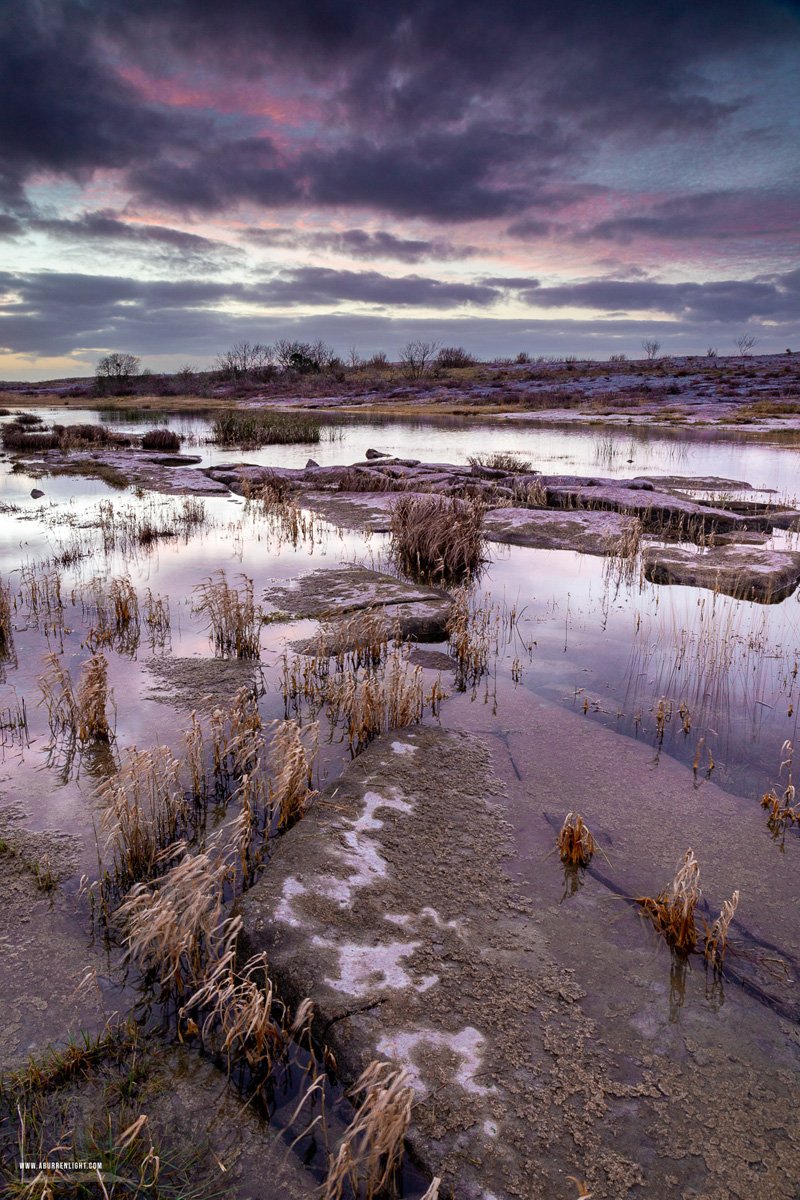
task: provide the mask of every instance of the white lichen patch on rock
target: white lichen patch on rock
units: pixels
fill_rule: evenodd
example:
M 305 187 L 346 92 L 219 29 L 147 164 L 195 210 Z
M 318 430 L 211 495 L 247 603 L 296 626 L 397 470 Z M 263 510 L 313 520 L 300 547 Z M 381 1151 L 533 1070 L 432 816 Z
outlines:
M 360 998 L 366 997 L 377 988 L 411 988 L 422 993 L 438 981 L 438 975 L 427 975 L 420 978 L 408 973 L 400 964 L 402 959 L 408 959 L 420 945 L 420 941 L 383 943 L 375 945 L 348 943 L 342 944 L 318 936 L 313 939 L 315 945 L 334 950 L 338 956 L 338 978 L 325 977 L 325 982 L 335 990 Z
M 398 1033 L 380 1039 L 377 1044 L 379 1054 L 403 1063 L 408 1071 L 413 1086 L 420 1095 L 430 1090 L 422 1078 L 421 1069 L 416 1062 L 420 1047 L 447 1051 L 461 1059 L 460 1064 L 454 1072 L 453 1079 L 464 1091 L 474 1095 L 484 1096 L 497 1089 L 481 1085 L 475 1080 L 482 1067 L 482 1052 L 486 1045 L 484 1037 L 474 1027 L 468 1026 L 457 1033 L 451 1034 L 436 1030 L 422 1030 L 412 1033 Z

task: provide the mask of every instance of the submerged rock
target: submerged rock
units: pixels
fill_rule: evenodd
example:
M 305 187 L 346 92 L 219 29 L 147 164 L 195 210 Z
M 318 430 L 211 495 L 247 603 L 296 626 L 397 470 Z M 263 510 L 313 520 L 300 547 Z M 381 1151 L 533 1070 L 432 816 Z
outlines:
M 605 510 L 579 510 L 500 508 L 486 514 L 484 525 L 487 537 L 490 541 L 549 549 L 569 549 L 596 555 L 617 554 L 623 546 L 626 535 L 634 537 L 636 526 L 636 518 Z
M 367 610 L 381 611 L 393 627 L 396 623 L 404 637 L 424 641 L 440 641 L 446 637 L 446 627 L 452 605 L 452 598 L 447 592 L 437 588 L 413 584 L 352 564 L 339 563 L 329 568 L 322 568 L 289 583 L 281 582 L 268 587 L 265 592 L 265 600 L 290 617 L 340 617 Z
M 675 584 L 712 589 L 739 598 L 766 603 L 777 603 L 792 593 L 800 580 L 800 553 L 781 550 L 773 550 L 747 544 L 732 544 L 717 547 L 701 552 L 677 546 L 651 547 L 643 555 L 645 578 L 660 584 Z

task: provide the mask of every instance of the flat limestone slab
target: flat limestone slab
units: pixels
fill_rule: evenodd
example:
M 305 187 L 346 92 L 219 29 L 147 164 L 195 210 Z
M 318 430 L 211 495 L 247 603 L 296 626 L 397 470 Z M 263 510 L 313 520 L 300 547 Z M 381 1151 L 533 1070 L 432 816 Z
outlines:
M 567 549 L 597 555 L 607 555 L 617 552 L 626 534 L 634 528 L 635 518 L 604 510 L 575 510 L 508 508 L 499 508 L 487 513 L 483 524 L 489 541 L 549 549 Z
M 767 603 L 779 602 L 792 593 L 800 580 L 800 553 L 781 550 L 774 550 L 747 544 L 732 544 L 715 547 L 701 553 L 680 547 L 651 547 L 644 552 L 643 558 L 645 577 L 655 583 L 674 584 L 713 589 L 736 597 Z
M 306 817 L 277 843 L 267 871 L 237 904 L 245 923 L 240 948 L 243 958 L 265 950 L 280 996 L 291 1004 L 309 995 L 315 1007 L 317 1033 L 334 1052 L 343 1081 L 351 1082 L 371 1059 L 389 1059 L 408 1067 L 416 1096 L 409 1141 L 423 1168 L 444 1177 L 444 1194 L 470 1200 L 551 1194 L 531 1184 L 537 1140 L 547 1139 L 553 1164 L 576 1162 L 564 1110 L 551 1104 L 539 1083 L 547 1055 L 543 1045 L 531 1046 L 531 1019 L 546 1004 L 554 1006 L 559 1034 L 565 1021 L 572 1031 L 575 1079 L 587 1074 L 579 1049 L 584 1033 L 574 978 L 555 964 L 502 867 L 508 828 L 487 797 L 492 789 L 486 748 L 475 736 L 420 727 L 387 733 L 351 764 Z
M 296 580 L 268 586 L 264 594 L 266 601 L 293 618 L 320 617 L 340 617 L 370 609 L 384 612 L 391 623 L 398 622 L 402 635 L 428 641 L 444 640 L 453 600 L 447 591 L 424 585 L 415 585 L 354 564 L 340 563 L 319 569 Z

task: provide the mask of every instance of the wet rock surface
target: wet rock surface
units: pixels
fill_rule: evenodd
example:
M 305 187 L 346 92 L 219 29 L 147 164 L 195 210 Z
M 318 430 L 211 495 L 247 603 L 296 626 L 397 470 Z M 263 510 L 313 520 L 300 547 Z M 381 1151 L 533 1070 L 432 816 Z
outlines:
M 265 600 L 278 611 L 292 618 L 311 617 L 340 617 L 369 610 L 384 614 L 392 626 L 398 625 L 404 637 L 427 641 L 440 641 L 446 636 L 446 627 L 453 601 L 447 591 L 423 585 L 416 585 L 357 565 L 341 563 L 334 566 L 317 570 L 294 581 L 272 585 L 265 590 Z
M 768 603 L 777 603 L 792 593 L 800 580 L 800 553 L 745 544 L 731 544 L 711 548 L 700 552 L 679 546 L 651 547 L 644 551 L 643 560 L 645 578 L 660 584 L 676 584 L 711 589 L 739 598 Z
M 230 703 L 239 689 L 253 684 L 258 667 L 248 660 L 181 657 L 156 657 L 145 661 L 147 669 L 157 682 L 148 694 L 151 698 L 159 702 L 190 710 L 198 709 L 212 698 L 215 703 Z
M 502 543 L 552 549 L 569 549 L 597 555 L 616 554 L 622 545 L 626 534 L 633 535 L 636 523 L 635 518 L 608 511 L 596 510 L 562 510 L 515 508 L 491 510 L 485 517 L 484 526 L 488 540 Z
M 416 1092 L 409 1143 L 424 1169 L 443 1176 L 445 1196 L 547 1199 L 562 1195 L 566 1174 L 586 1179 L 597 1200 L 649 1195 L 791 1200 L 800 1166 L 800 1142 L 790 1119 L 792 1081 L 800 1056 L 796 1025 L 766 1008 L 759 1014 L 760 1042 L 737 1021 L 737 1010 L 757 1003 L 733 986 L 725 1009 L 687 1000 L 670 972 L 651 930 L 632 914 L 626 932 L 592 938 L 591 924 L 626 917 L 624 900 L 672 871 L 688 836 L 697 841 L 712 812 L 721 821 L 742 805 L 712 785 L 697 808 L 690 769 L 667 762 L 658 774 L 665 819 L 658 839 L 614 817 L 621 789 L 635 809 L 649 786 L 642 766 L 652 751 L 572 715 L 565 738 L 563 709 L 527 698 L 531 718 L 504 730 L 477 704 L 449 715 L 475 731 L 398 730 L 378 738 L 275 849 L 269 870 L 238 904 L 244 919 L 243 956 L 266 950 L 271 973 L 290 1003 L 309 995 L 315 1004 L 317 1035 L 333 1049 L 345 1082 L 376 1057 L 407 1066 Z M 518 842 L 516 831 L 530 827 L 529 805 L 556 812 L 579 804 L 590 812 L 609 859 L 598 862 L 598 879 L 619 876 L 616 888 L 567 886 L 560 905 L 547 901 L 543 877 L 564 873 L 538 843 Z M 733 874 L 751 903 L 741 925 L 756 928 L 766 885 L 759 865 L 735 871 L 709 851 L 709 889 L 715 898 L 728 894 Z M 786 921 L 773 937 L 797 941 Z M 651 837 L 644 855 L 626 844 Z

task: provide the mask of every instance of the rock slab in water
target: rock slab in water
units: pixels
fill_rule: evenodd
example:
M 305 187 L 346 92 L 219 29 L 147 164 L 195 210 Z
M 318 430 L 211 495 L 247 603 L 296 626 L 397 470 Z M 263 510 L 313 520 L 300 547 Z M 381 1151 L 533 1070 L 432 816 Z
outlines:
M 643 555 L 645 577 L 653 582 L 664 584 L 674 584 L 713 589 L 735 597 L 767 603 L 779 602 L 794 591 L 800 579 L 800 553 L 780 550 L 773 550 L 745 544 L 717 546 L 704 552 L 673 546 L 648 548 Z
M 408 1141 L 423 1168 L 444 1177 L 445 1194 L 467 1199 L 545 1194 L 531 1188 L 531 1158 L 541 1137 L 549 1144 L 548 1163 L 576 1161 L 559 1153 L 571 1139 L 563 1110 L 552 1104 L 540 1079 L 548 1057 L 531 1045 L 531 1020 L 547 996 L 555 996 L 560 1018 L 576 1029 L 583 1019 L 575 1000 L 583 993 L 550 958 L 523 902 L 502 869 L 509 829 L 486 795 L 492 791 L 486 748 L 474 736 L 419 727 L 384 734 L 344 772 L 311 812 L 276 844 L 267 872 L 237 903 L 244 922 L 240 952 L 243 960 L 264 950 L 281 997 L 294 1005 L 308 995 L 314 1004 L 316 1033 L 334 1052 L 343 1081 L 351 1083 L 372 1059 L 392 1060 L 408 1069 L 416 1095 Z M 575 1049 L 576 1080 L 585 1070 Z
M 610 511 L 600 510 L 580 510 L 501 508 L 486 513 L 484 527 L 489 541 L 549 549 L 565 549 L 598 555 L 616 554 L 623 544 L 626 534 L 632 534 L 636 524 L 635 518 Z
M 438 641 L 446 638 L 446 627 L 453 601 L 446 591 L 432 587 L 408 583 L 354 564 L 339 563 L 329 568 L 322 568 L 287 584 L 283 582 L 266 587 L 265 600 L 293 618 L 314 617 L 341 617 L 370 609 L 382 611 L 393 625 L 396 621 L 404 637 L 425 641 Z

